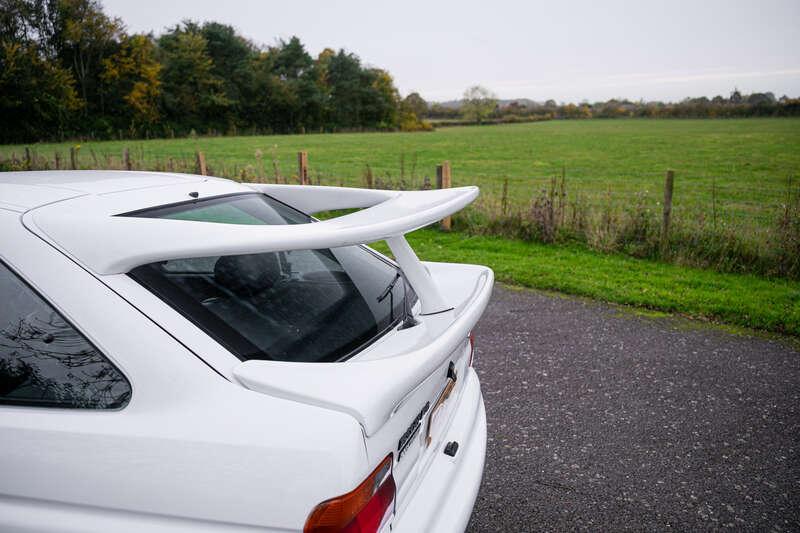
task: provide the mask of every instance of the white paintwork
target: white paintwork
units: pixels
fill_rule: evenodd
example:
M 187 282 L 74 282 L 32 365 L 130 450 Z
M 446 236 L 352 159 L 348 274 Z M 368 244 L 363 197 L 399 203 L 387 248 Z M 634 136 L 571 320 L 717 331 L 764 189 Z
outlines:
M 315 214 L 319 212 L 355 208 L 368 208 L 397 196 L 398 191 L 352 188 L 344 189 L 340 187 L 314 186 L 310 195 L 309 186 L 297 185 L 269 184 L 248 184 L 252 189 L 269 195 L 308 214 Z
M 0 258 L 45 296 L 128 377 L 133 389 L 131 403 L 117 412 L 0 406 L 0 531 L 20 531 L 19 524 L 26 524 L 34 531 L 126 531 L 156 518 L 169 527 L 168 516 L 193 525 L 220 523 L 219 530 L 247 525 L 283 530 L 300 528 L 314 503 L 354 488 L 370 471 L 361 429 L 356 421 L 345 414 L 255 393 L 223 378 L 93 276 L 22 227 L 18 213 L 0 210 Z M 76 518 L 73 522 L 61 522 L 61 511 Z M 100 511 L 117 511 L 96 522 Z M 116 527 L 102 527 L 110 519 L 117 520 Z
M 467 365 L 469 353 L 466 336 L 482 313 L 491 293 L 492 272 L 482 267 L 419 262 L 401 235 L 414 227 L 437 220 L 472 201 L 478 189 L 417 193 L 290 186 L 252 186 L 289 204 L 310 212 L 356 206 L 368 209 L 325 223 L 311 224 L 294 238 L 325 247 L 373 236 L 395 240 L 392 247 L 403 270 L 418 270 L 412 283 L 440 313 L 425 315 L 425 309 L 416 309 L 417 326 L 388 333 L 349 361 L 331 364 L 243 363 L 163 302 L 129 278 L 119 266 L 147 262 L 147 257 L 176 258 L 191 250 L 208 255 L 280 249 L 299 248 L 265 226 L 251 236 L 239 226 L 173 221 L 194 228 L 190 231 L 170 225 L 120 226 L 116 214 L 186 200 L 190 191 L 204 197 L 250 191 L 248 186 L 214 178 L 167 173 L 81 172 L 0 173 L 0 258 L 58 309 L 124 373 L 134 388 L 131 402 L 118 412 L 0 406 L 0 531 L 299 531 L 315 504 L 355 488 L 389 452 L 395 454 L 394 476 L 399 489 L 392 531 L 462 531 L 467 523 L 481 478 L 487 427 L 477 376 Z M 398 462 L 396 445 L 423 402 L 431 400 L 441 391 L 448 364 L 455 364 L 459 379 L 439 418 L 444 422 L 428 447 L 420 433 Z M 441 454 L 448 440 L 459 440 L 459 452 L 454 459 Z
M 486 445 L 486 415 L 477 374 L 470 368 L 459 411 L 452 421 L 442 442 L 459 441 L 459 450 L 455 457 L 447 457 L 438 448 L 432 455 L 432 462 L 424 478 L 410 488 L 411 495 L 405 507 L 399 510 L 393 533 L 411 533 L 421 531 L 448 533 L 464 532 L 469 520 L 483 473 Z

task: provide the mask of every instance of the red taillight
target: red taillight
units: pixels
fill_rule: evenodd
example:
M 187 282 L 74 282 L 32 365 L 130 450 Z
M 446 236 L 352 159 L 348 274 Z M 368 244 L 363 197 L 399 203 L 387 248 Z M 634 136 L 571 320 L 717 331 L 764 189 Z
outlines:
M 396 488 L 392 473 L 392 455 L 390 454 L 381 463 L 357 488 L 347 494 L 324 501 L 313 510 L 306 521 L 304 533 L 376 533 L 393 511 Z
M 471 331 L 468 336 L 469 343 L 470 345 L 469 366 L 472 366 L 474 357 L 475 349 L 475 342 L 474 335 Z

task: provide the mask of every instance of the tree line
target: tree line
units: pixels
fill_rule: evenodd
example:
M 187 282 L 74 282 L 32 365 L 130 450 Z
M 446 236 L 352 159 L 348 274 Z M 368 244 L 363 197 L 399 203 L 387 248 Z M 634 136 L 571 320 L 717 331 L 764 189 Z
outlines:
M 343 50 L 324 49 L 316 58 L 311 56 L 297 37 L 264 48 L 238 34 L 231 26 L 213 22 L 199 24 L 188 20 L 159 35 L 127 33 L 122 20 L 108 16 L 96 0 L 0 0 L 0 142 L 24 142 L 49 139 L 178 136 L 194 134 L 279 133 L 373 129 L 416 129 L 426 127 L 401 98 L 388 71 L 363 64 L 357 55 Z
M 419 116 L 432 120 L 437 124 L 518 122 L 524 121 L 563 119 L 618 118 L 634 117 L 649 118 L 728 118 L 800 116 L 800 98 L 791 98 L 785 95 L 777 99 L 773 92 L 743 94 L 735 88 L 728 97 L 718 95 L 712 98 L 705 97 L 687 98 L 679 102 L 635 101 L 624 99 L 611 99 L 607 101 L 572 103 L 557 103 L 553 100 L 538 102 L 527 100 L 511 100 L 501 101 L 489 90 L 479 85 L 468 89 L 461 100 L 457 102 L 430 104 Z
M 401 98 L 389 71 L 366 65 L 352 52 L 327 48 L 313 58 L 297 37 L 264 47 L 238 34 L 233 27 L 215 22 L 183 22 L 158 35 L 128 33 L 122 21 L 105 14 L 98 0 L 0 0 L 0 143 L 19 143 L 45 140 L 162 137 L 229 134 L 325 132 L 375 130 L 430 130 L 432 120 L 442 124 L 593 118 L 642 117 L 662 118 L 780 116 L 800 116 L 800 100 L 766 93 L 742 94 L 736 89 L 729 97 L 694 98 L 675 103 L 616 100 L 601 102 L 562 103 L 521 100 L 500 102 L 489 90 L 478 86 L 467 89 L 462 100 L 449 105 L 426 102 L 417 92 Z

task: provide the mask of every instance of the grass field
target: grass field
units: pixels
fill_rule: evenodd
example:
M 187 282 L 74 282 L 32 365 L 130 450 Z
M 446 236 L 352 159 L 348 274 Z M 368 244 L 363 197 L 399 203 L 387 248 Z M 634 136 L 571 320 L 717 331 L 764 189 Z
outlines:
M 243 167 L 263 165 L 266 176 L 273 175 L 272 159 L 277 159 L 281 173 L 289 177 L 296 173 L 296 152 L 308 150 L 312 181 L 333 184 L 362 185 L 365 166 L 371 165 L 376 178 L 398 180 L 402 174 L 408 186 L 419 186 L 423 176 L 435 177 L 435 165 L 444 160 L 451 160 L 454 185 L 478 184 L 486 196 L 499 196 L 504 177 L 509 179 L 509 202 L 523 204 L 552 177 L 566 171 L 568 193 L 584 192 L 591 201 L 606 201 L 609 193 L 616 201 L 629 202 L 636 192 L 658 201 L 662 194 L 664 171 L 669 168 L 676 170 L 675 210 L 710 209 L 716 188 L 716 207 L 721 217 L 769 222 L 786 194 L 787 179 L 800 171 L 800 119 L 697 120 L 611 120 L 557 121 L 477 127 L 451 127 L 428 133 L 373 133 L 232 137 L 138 141 L 82 142 L 79 159 L 87 166 L 110 155 L 118 165 L 124 147 L 129 147 L 141 168 L 151 168 L 159 161 L 162 165 L 169 159 L 193 161 L 195 150 L 203 150 L 214 173 L 237 176 Z M 57 150 L 65 157 L 72 143 L 35 145 L 38 154 L 52 159 Z M 20 157 L 25 146 L 0 146 L 0 157 L 9 158 L 14 151 Z M 257 149 L 263 154 L 260 162 L 255 158 Z
M 654 310 L 680 313 L 688 316 L 751 328 L 800 336 L 800 281 L 772 280 L 750 275 L 728 274 L 636 259 L 616 254 L 602 254 L 579 247 L 562 247 L 479 236 L 470 237 L 433 230 L 421 230 L 409 235 L 409 240 L 422 260 L 477 263 L 492 267 L 498 280 L 526 287 L 556 291 Z M 389 250 L 381 242 L 374 247 L 385 253 Z
M 180 170 L 192 171 L 196 150 L 205 152 L 212 173 L 229 177 L 261 175 L 273 182 L 274 162 L 286 179 L 296 174 L 296 153 L 308 150 L 312 182 L 363 186 L 366 165 L 380 182 L 419 188 L 425 175 L 434 180 L 436 163 L 451 160 L 454 185 L 481 185 L 483 201 L 496 204 L 507 177 L 509 203 L 524 210 L 553 177 L 565 171 L 567 195 L 595 206 L 595 234 L 600 233 L 604 206 L 614 205 L 623 214 L 616 219 L 622 235 L 632 219 L 624 210 L 641 202 L 648 206 L 649 236 L 630 241 L 636 246 L 657 244 L 664 171 L 669 168 L 676 170 L 674 212 L 684 231 L 676 233 L 676 240 L 687 238 L 687 244 L 674 243 L 669 261 L 688 264 L 705 264 L 721 270 L 769 272 L 777 254 L 797 266 L 800 225 L 797 209 L 785 211 L 789 181 L 800 171 L 800 119 L 686 120 L 628 120 L 559 121 L 480 127 L 452 127 L 429 133 L 377 133 L 236 137 L 82 143 L 78 156 L 84 168 L 120 168 L 122 150 L 130 147 L 137 169 L 164 169 L 171 158 Z M 447 234 L 428 230 L 415 233 L 411 239 L 423 259 L 472 262 L 490 265 L 501 280 L 529 287 L 555 290 L 645 308 L 696 316 L 747 327 L 800 335 L 800 282 L 717 272 L 593 251 L 587 248 L 628 251 L 630 242 L 612 247 L 591 242 L 592 235 L 576 244 L 567 238 L 560 247 L 494 237 Z M 776 223 L 782 212 L 792 215 L 791 244 L 776 247 Z M 64 162 L 73 143 L 32 145 L 37 155 L 51 159 L 59 151 Z M 14 154 L 21 160 L 25 146 L 0 146 L 0 162 Z M 478 218 L 478 229 L 486 220 Z M 685 253 L 686 261 L 675 255 Z

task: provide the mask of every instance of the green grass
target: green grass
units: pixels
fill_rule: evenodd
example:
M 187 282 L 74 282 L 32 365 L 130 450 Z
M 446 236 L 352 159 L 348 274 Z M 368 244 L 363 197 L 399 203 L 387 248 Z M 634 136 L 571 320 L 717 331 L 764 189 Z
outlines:
M 331 184 L 361 185 L 364 168 L 369 163 L 378 177 L 399 178 L 401 157 L 405 158 L 405 176 L 410 185 L 415 160 L 414 180 L 418 186 L 423 176 L 435 177 L 435 165 L 446 159 L 452 162 L 454 185 L 479 184 L 486 195 L 500 195 L 503 178 L 508 177 L 511 202 L 521 205 L 552 176 L 566 169 L 568 193 L 582 191 L 591 201 L 605 202 L 607 190 L 619 202 L 629 202 L 634 193 L 644 193 L 655 203 L 661 197 L 664 171 L 670 167 L 677 172 L 674 202 L 677 213 L 699 207 L 708 212 L 712 202 L 712 182 L 716 183 L 718 215 L 747 220 L 762 219 L 764 223 L 774 221 L 774 210 L 785 197 L 787 175 L 796 175 L 800 169 L 800 119 L 694 120 L 637 119 L 558 121 L 478 127 L 451 127 L 428 133 L 367 133 L 237 137 L 81 143 L 80 161 L 87 166 L 92 164 L 91 150 L 101 159 L 108 153 L 118 160 L 124 147 L 131 147 L 135 158 L 144 158 L 144 167 L 157 160 L 192 159 L 196 149 L 204 151 L 213 170 L 231 175 L 246 165 L 257 165 L 256 150 L 261 150 L 266 174 L 271 175 L 273 152 L 284 175 L 296 174 L 296 151 L 308 150 L 312 178 Z M 51 158 L 57 149 L 64 157 L 73 143 L 36 145 L 37 153 Z M 0 157 L 9 157 L 14 150 L 20 158 L 24 146 L 0 146 Z
M 602 254 L 579 247 L 562 247 L 487 237 L 467 237 L 461 234 L 425 229 L 409 235 L 409 241 L 422 260 L 485 264 L 494 270 L 497 280 L 525 287 L 550 290 L 648 309 L 714 320 L 722 323 L 800 336 L 800 282 L 767 279 L 749 275 L 728 274 L 636 259 L 627 256 Z M 375 247 L 385 252 L 387 248 L 379 244 Z
M 376 177 L 397 182 L 403 158 L 406 187 L 419 187 L 424 175 L 434 179 L 435 165 L 446 159 L 452 162 L 454 185 L 479 184 L 483 198 L 499 199 L 504 177 L 509 179 L 509 203 L 521 207 L 555 175 L 566 169 L 567 193 L 571 198 L 578 192 L 587 204 L 631 206 L 642 193 L 658 218 L 665 169 L 677 171 L 673 210 L 677 220 L 703 218 L 708 228 L 715 207 L 721 229 L 749 236 L 750 241 L 763 243 L 773 229 L 786 197 L 787 179 L 800 171 L 800 119 L 682 120 L 615 120 L 559 121 L 479 127 L 447 127 L 431 133 L 380 133 L 234 137 L 81 143 L 80 162 L 85 167 L 105 166 L 106 156 L 113 156 L 112 166 L 119 167 L 122 150 L 130 147 L 136 166 L 149 170 L 169 159 L 193 161 L 195 150 L 203 150 L 214 174 L 233 176 L 246 166 L 261 166 L 268 179 L 272 174 L 272 160 L 275 156 L 284 177 L 296 174 L 296 152 L 308 150 L 312 180 L 328 184 L 362 185 L 365 166 L 370 165 Z M 487 237 L 470 237 L 427 230 L 413 234 L 411 239 L 423 259 L 484 263 L 495 269 L 498 279 L 523 286 L 559 291 L 643 308 L 709 318 L 729 324 L 800 335 L 800 283 L 720 273 L 590 251 L 585 246 L 551 246 Z M 73 143 L 33 145 L 35 152 L 52 160 L 57 150 L 65 160 Z M 25 146 L 0 146 L 0 158 L 21 157 Z

